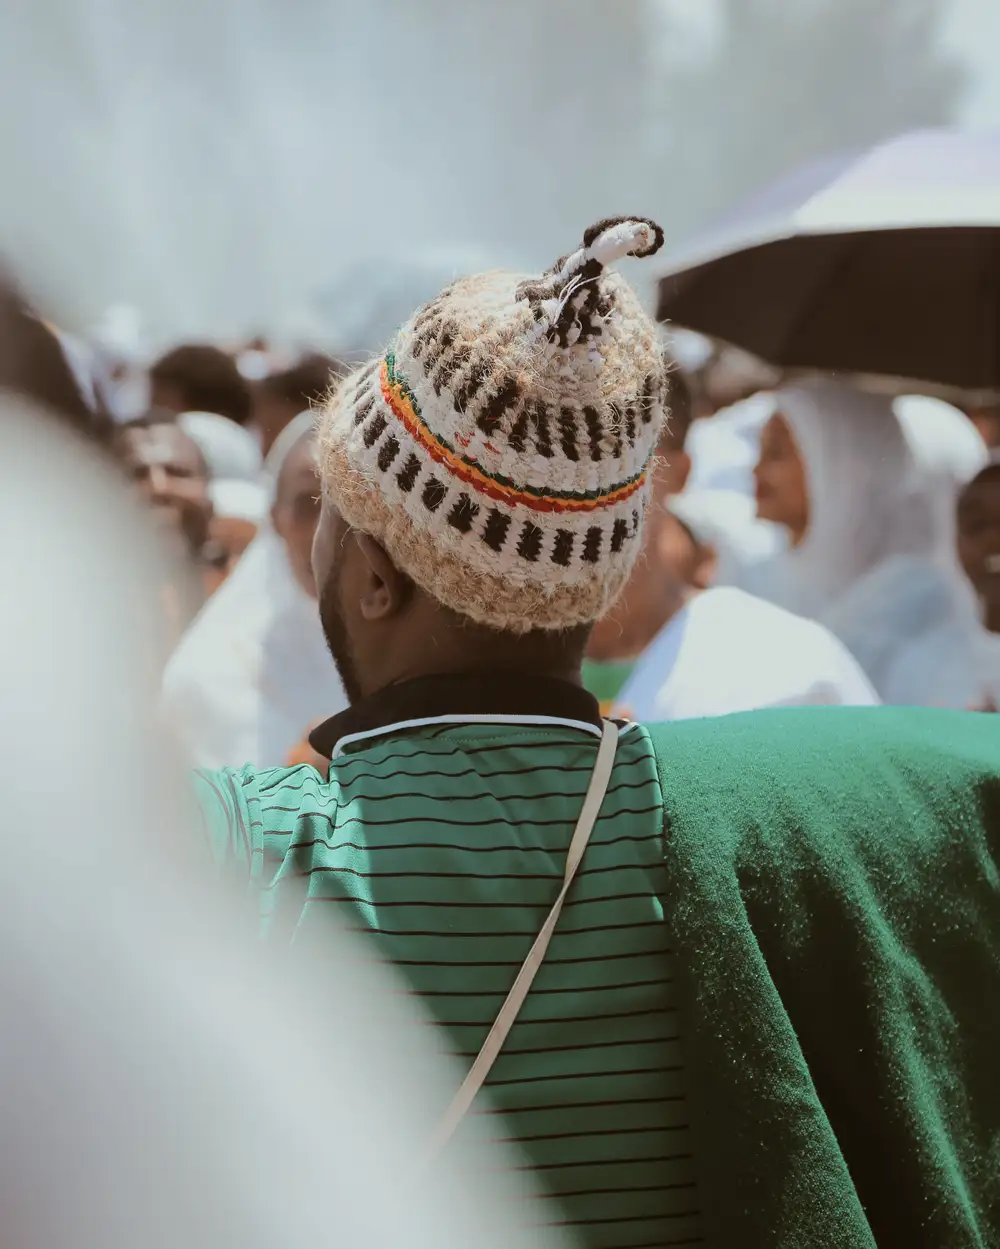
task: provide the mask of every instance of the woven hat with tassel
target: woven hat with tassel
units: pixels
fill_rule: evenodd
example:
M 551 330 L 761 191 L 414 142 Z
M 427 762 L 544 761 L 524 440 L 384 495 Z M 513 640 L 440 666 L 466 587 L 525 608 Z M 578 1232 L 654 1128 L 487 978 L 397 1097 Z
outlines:
M 614 218 L 587 229 L 580 247 L 537 278 L 494 271 L 458 280 L 413 315 L 383 355 L 341 382 L 318 416 L 323 491 L 349 524 L 378 538 L 400 569 L 436 600 L 464 616 L 502 630 L 561 629 L 598 619 L 623 588 L 639 550 L 651 461 L 665 415 L 666 365 L 654 325 L 626 280 L 606 267 L 622 257 L 653 255 L 664 242 L 661 228 L 645 218 Z

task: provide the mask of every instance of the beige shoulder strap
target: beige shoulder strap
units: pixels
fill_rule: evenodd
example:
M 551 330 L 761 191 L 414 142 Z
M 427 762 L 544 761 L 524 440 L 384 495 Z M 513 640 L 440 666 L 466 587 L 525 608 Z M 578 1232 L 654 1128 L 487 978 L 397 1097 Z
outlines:
M 610 721 L 605 721 L 595 766 L 584 802 L 567 854 L 562 887 L 527 957 L 524 962 L 476 1059 L 428 1143 L 427 1154 L 431 1158 L 447 1143 L 469 1108 L 495 1062 L 529 992 L 534 979 L 544 959 L 568 892 L 585 851 L 605 796 L 613 769 L 619 734 L 617 725 Z

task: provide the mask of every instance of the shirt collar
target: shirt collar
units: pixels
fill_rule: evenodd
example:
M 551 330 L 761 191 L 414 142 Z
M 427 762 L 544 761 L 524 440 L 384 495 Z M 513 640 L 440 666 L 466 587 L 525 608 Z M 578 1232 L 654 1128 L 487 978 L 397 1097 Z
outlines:
M 420 677 L 391 685 L 358 702 L 318 726 L 310 735 L 310 745 L 325 758 L 333 757 L 341 740 L 440 719 L 469 720 L 506 718 L 514 722 L 531 723 L 550 720 L 575 723 L 581 727 L 599 731 L 602 724 L 598 702 L 587 690 L 570 682 L 523 671 L 506 671 L 487 673 L 477 672 Z

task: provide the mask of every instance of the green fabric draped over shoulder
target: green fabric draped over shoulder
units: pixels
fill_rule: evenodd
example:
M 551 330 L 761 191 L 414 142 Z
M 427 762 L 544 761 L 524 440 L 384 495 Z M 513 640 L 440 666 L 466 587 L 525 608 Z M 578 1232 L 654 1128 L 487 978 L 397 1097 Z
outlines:
M 1000 1245 L 1000 717 L 908 709 L 801 708 L 652 727 L 664 802 L 668 880 L 665 916 L 677 952 L 695 1141 L 709 1244 L 744 1249 L 945 1249 Z

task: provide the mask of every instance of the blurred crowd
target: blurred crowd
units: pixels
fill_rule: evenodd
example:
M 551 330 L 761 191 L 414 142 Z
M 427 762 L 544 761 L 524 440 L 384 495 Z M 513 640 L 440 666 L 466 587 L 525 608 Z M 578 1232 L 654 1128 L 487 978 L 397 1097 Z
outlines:
M 807 703 L 920 705 L 994 711 L 1000 701 L 1000 407 L 914 395 L 887 395 L 846 377 L 782 375 L 747 354 L 691 333 L 664 329 L 663 347 L 670 360 L 670 418 L 656 457 L 655 498 L 643 554 L 623 595 L 593 632 L 583 676 L 605 711 L 650 722 Z M 101 447 L 132 484 L 133 493 L 154 524 L 172 573 L 162 588 L 162 709 L 194 763 L 204 766 L 321 762 L 306 743 L 310 728 L 346 704 L 318 622 L 310 554 L 321 494 L 313 453 L 311 412 L 346 371 L 335 354 L 275 350 L 262 337 L 239 343 L 185 343 L 149 360 L 75 338 L 46 323 L 9 283 L 3 294 L 0 386 L 31 397 Z
M 75 828 L 113 816 L 120 840 L 95 838 L 133 910 L 144 908 L 143 872 L 178 885 L 178 865 L 130 863 L 132 833 L 142 854 L 183 857 L 147 814 L 157 806 L 196 836 L 196 874 L 210 862 L 240 890 L 238 921 L 278 945 L 328 944 L 334 960 L 314 962 L 310 991 L 347 1017 L 360 1006 L 336 959 L 393 963 L 400 978 L 372 996 L 410 999 L 418 1034 L 435 1020 L 456 1066 L 452 1099 L 437 1090 L 403 1154 L 437 1154 L 466 1116 L 489 1148 L 511 1146 L 526 1231 L 611 1249 L 703 1244 L 710 1224 L 738 1229 L 727 1244 L 803 1246 L 824 1212 L 843 1242 L 958 1247 L 996 1185 L 975 1171 L 995 1111 L 995 1020 L 981 1005 L 1000 968 L 995 906 L 996 719 L 976 715 L 772 711 L 890 705 L 994 713 L 1000 708 L 1000 421 L 994 408 L 883 389 L 860 377 L 776 370 L 729 346 L 654 323 L 613 263 L 657 254 L 664 231 L 649 219 L 611 218 L 589 227 L 580 246 L 532 279 L 493 271 L 449 284 L 428 302 L 400 293 L 411 314 L 378 359 L 351 369 L 338 355 L 251 341 L 177 344 L 163 354 L 115 351 L 50 324 L 9 281 L 0 287 L 0 394 L 11 430 L 44 432 L 22 464 L 81 455 L 81 476 L 115 496 L 104 523 L 54 544 L 51 529 L 82 515 L 80 497 L 44 511 L 32 549 L 59 548 L 52 564 L 85 627 L 40 681 L 37 660 L 62 624 L 41 594 L 39 637 L 25 644 L 31 607 L 18 602 L 10 651 L 15 731 L 66 703 L 66 732 L 89 739 L 71 771 Z M 358 1030 L 342 1068 L 307 1027 L 270 1043 L 242 1000 L 235 1017 L 210 1032 L 239 1053 L 256 1090 L 260 1064 L 289 1062 L 296 1111 L 350 1070 L 364 1075 L 356 1094 L 300 1138 L 314 1172 L 333 1141 L 347 1150 L 385 1063 L 402 1086 L 423 1080 Z M 121 531 L 131 515 L 153 572 L 140 596 L 154 635 L 126 640 L 150 659 L 156 692 L 129 715 L 125 654 L 95 654 L 93 674 L 73 654 L 95 650 L 84 583 L 103 572 L 94 536 Z M 155 1077 L 173 1051 L 157 1041 L 134 1111 L 119 1098 L 107 1118 L 125 1154 L 149 1097 L 155 1145 L 188 1157 L 201 1107 Z M 184 887 L 143 918 L 101 903 L 78 957 L 142 932 L 169 946 Z M 248 1147 L 240 1114 L 220 1101 L 216 1169 Z M 194 1076 L 215 1053 L 192 1015 L 192 1033 L 173 1027 Z M 200 974 L 194 1005 L 228 1013 L 211 956 Z M 32 819 L 39 787 L 32 762 L 16 770 L 15 803 Z M 87 845 L 66 860 L 88 908 Z M 137 1179 L 127 1202 L 145 1220 L 159 1208 Z M 91 993 L 57 989 L 91 1028 Z M 27 1084 L 20 1120 L 54 1103 Z M 85 1108 L 69 1125 L 86 1139 L 98 1117 Z M 126 1088 L 131 1069 L 112 1048 L 106 1061 Z M 120 995 L 136 977 L 128 965 L 108 974 Z M 409 1044 L 388 1015 L 371 1032 Z M 393 1134 L 389 1111 L 359 1138 Z M 242 1209 L 244 1174 L 222 1194 Z M 147 737 L 163 773 L 137 759 Z M 92 1203 L 106 1217 L 120 1203 L 99 1193 Z M 171 772 L 170 743 L 194 776 Z M 201 899 L 187 941 L 213 909 Z

